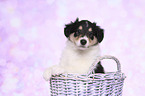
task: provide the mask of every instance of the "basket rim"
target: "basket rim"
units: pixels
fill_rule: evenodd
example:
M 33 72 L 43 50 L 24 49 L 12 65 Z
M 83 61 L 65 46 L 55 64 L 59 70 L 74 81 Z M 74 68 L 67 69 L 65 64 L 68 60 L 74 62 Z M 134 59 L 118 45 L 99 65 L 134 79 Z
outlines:
M 120 72 L 106 72 L 105 74 L 99 73 L 94 74 L 90 74 L 89 76 L 85 74 L 81 74 L 80 76 L 80 74 L 66 73 L 57 75 L 53 75 L 52 74 L 51 79 L 53 78 L 54 79 L 58 79 L 69 80 L 67 79 L 72 80 L 112 80 L 121 79 L 125 79 L 126 77 L 124 73 Z

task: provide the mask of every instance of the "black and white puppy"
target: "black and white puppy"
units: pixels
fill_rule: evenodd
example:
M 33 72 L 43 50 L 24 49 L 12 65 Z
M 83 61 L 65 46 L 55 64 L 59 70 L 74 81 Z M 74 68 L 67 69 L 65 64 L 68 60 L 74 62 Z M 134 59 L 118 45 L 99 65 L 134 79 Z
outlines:
M 78 18 L 77 18 L 75 22 L 71 22 L 71 23 L 66 25 L 64 31 L 65 36 L 68 38 L 66 45 L 66 46 L 62 55 L 59 65 L 56 65 L 49 68 L 44 72 L 43 76 L 45 80 L 49 80 L 52 74 L 70 73 L 85 74 L 89 71 L 89 68 L 94 62 L 98 55 L 99 57 L 100 55 L 100 51 L 99 42 L 100 44 L 104 37 L 104 30 L 100 28 L 100 27 L 95 24 L 97 23 L 91 23 L 90 21 L 86 20 L 79 21 Z M 104 73 L 104 70 L 100 63 L 98 63 L 95 70 L 96 73 Z

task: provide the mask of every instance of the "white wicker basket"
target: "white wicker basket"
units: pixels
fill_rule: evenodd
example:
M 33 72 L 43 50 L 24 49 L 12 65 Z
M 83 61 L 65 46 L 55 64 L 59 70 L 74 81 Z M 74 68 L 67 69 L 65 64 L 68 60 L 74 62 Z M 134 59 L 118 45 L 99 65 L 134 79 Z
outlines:
M 122 94 L 122 90 L 125 77 L 126 76 L 122 73 L 121 72 L 121 67 L 119 62 L 118 59 L 112 56 L 104 56 L 102 57 L 98 57 L 95 63 L 90 67 L 90 72 L 89 70 L 88 74 L 83 75 L 75 74 L 67 74 L 53 75 L 50 80 L 51 94 L 51 96 L 121 96 Z M 94 74 L 94 72 L 93 71 L 96 65 L 99 61 L 103 60 L 104 59 L 112 59 L 116 61 L 117 65 L 117 72 L 111 72 L 103 74 L 99 73 Z

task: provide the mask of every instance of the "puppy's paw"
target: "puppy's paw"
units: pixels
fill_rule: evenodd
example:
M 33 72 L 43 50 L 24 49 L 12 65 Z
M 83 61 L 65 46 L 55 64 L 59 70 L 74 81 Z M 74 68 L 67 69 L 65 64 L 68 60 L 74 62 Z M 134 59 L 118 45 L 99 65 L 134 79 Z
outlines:
M 43 72 L 43 77 L 46 81 L 50 80 L 51 76 L 53 75 L 57 75 L 61 74 L 65 72 L 63 67 L 56 65 L 54 66 L 49 68 L 45 70 L 44 74 Z
M 49 68 L 45 70 L 43 74 L 43 78 L 47 81 L 49 80 L 52 74 L 52 70 L 53 69 Z
M 63 67 L 59 66 L 54 66 L 52 69 L 52 73 L 53 75 L 57 75 L 61 74 L 65 72 Z

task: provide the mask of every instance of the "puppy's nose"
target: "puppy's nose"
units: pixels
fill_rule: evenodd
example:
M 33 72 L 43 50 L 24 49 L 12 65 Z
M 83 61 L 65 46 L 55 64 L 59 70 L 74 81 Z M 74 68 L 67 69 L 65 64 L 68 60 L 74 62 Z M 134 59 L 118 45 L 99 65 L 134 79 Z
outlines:
M 84 45 L 88 42 L 84 39 L 83 39 L 79 42 L 83 45 Z

